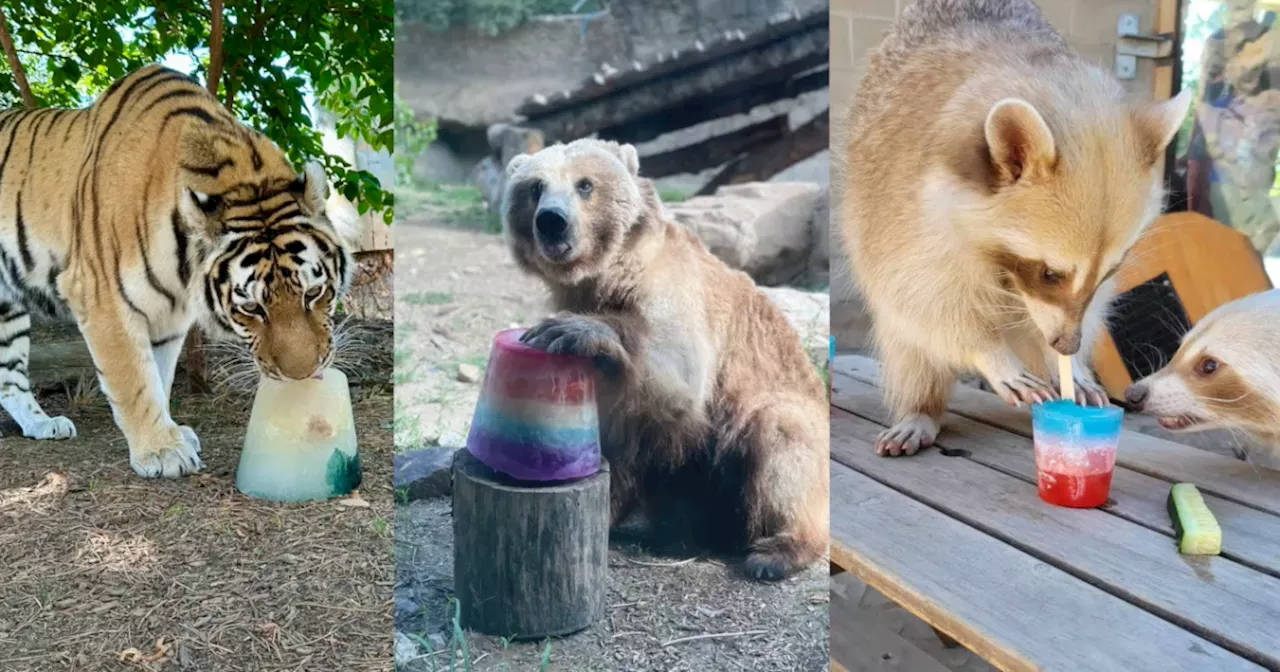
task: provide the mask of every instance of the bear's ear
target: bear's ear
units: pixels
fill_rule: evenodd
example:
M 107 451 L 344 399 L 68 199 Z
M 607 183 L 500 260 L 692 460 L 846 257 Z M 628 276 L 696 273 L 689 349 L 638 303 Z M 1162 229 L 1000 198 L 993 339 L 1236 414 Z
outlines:
M 532 158 L 529 154 L 522 153 L 512 158 L 506 166 L 506 175 L 509 180 L 515 173 Z
M 633 145 L 629 144 L 622 144 L 618 146 L 618 154 L 624 165 L 632 176 L 638 176 L 639 166 L 639 160 L 637 151 Z

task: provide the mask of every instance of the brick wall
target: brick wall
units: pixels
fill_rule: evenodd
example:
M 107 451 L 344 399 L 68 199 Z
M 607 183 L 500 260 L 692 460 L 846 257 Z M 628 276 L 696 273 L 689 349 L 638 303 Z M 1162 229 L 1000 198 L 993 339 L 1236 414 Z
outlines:
M 836 111 L 846 108 L 851 100 L 865 65 L 866 54 L 878 43 L 897 15 L 912 0 L 831 0 L 831 100 Z M 1124 13 L 1138 14 L 1142 33 L 1155 32 L 1156 0 L 1041 0 L 1040 6 L 1052 24 L 1065 35 L 1072 46 L 1083 56 L 1110 70 L 1114 68 L 1116 28 L 1119 15 Z M 1138 77 L 1123 83 L 1134 94 L 1150 96 L 1153 86 L 1153 68 L 1151 62 L 1140 59 Z

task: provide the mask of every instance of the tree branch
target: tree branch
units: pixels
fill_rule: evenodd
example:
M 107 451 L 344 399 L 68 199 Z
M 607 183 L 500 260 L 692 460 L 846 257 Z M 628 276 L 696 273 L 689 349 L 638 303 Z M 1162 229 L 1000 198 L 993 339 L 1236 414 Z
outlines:
M 223 46 L 223 0 L 211 0 L 211 9 L 210 61 L 207 80 L 207 87 L 210 93 L 216 97 L 223 70 L 224 61 Z
M 4 51 L 16 83 L 20 91 L 26 109 L 33 109 L 37 107 L 37 102 L 30 89 L 24 68 L 18 58 L 13 41 L 9 32 L 6 20 L 2 9 L 0 9 L 0 42 L 3 46 Z

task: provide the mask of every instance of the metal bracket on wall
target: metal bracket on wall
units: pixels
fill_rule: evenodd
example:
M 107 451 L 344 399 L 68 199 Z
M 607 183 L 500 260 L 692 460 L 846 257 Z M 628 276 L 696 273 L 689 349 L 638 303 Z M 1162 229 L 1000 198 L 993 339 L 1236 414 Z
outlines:
M 1121 14 L 1118 19 L 1115 68 L 1115 73 L 1118 79 L 1136 79 L 1139 58 L 1161 60 L 1171 58 L 1173 51 L 1174 35 L 1144 35 L 1140 33 L 1139 17 L 1135 14 Z

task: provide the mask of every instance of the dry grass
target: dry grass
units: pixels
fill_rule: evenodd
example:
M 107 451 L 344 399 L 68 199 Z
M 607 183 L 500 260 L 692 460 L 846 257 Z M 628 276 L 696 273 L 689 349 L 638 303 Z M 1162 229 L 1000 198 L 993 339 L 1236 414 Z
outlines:
M 174 418 L 195 428 L 203 443 L 204 473 L 176 480 L 142 480 L 129 469 L 126 444 L 102 398 L 57 395 L 41 400 L 52 413 L 69 413 L 81 436 L 66 442 L 38 442 L 14 437 L 16 428 L 6 428 L 0 452 L 0 670 L 365 670 L 391 670 L 391 596 L 393 581 L 391 454 L 392 397 L 376 385 L 353 389 L 364 479 L 359 497 L 369 506 L 333 501 L 304 504 L 278 504 L 250 499 L 234 491 L 234 473 L 252 396 L 247 394 L 176 395 Z

